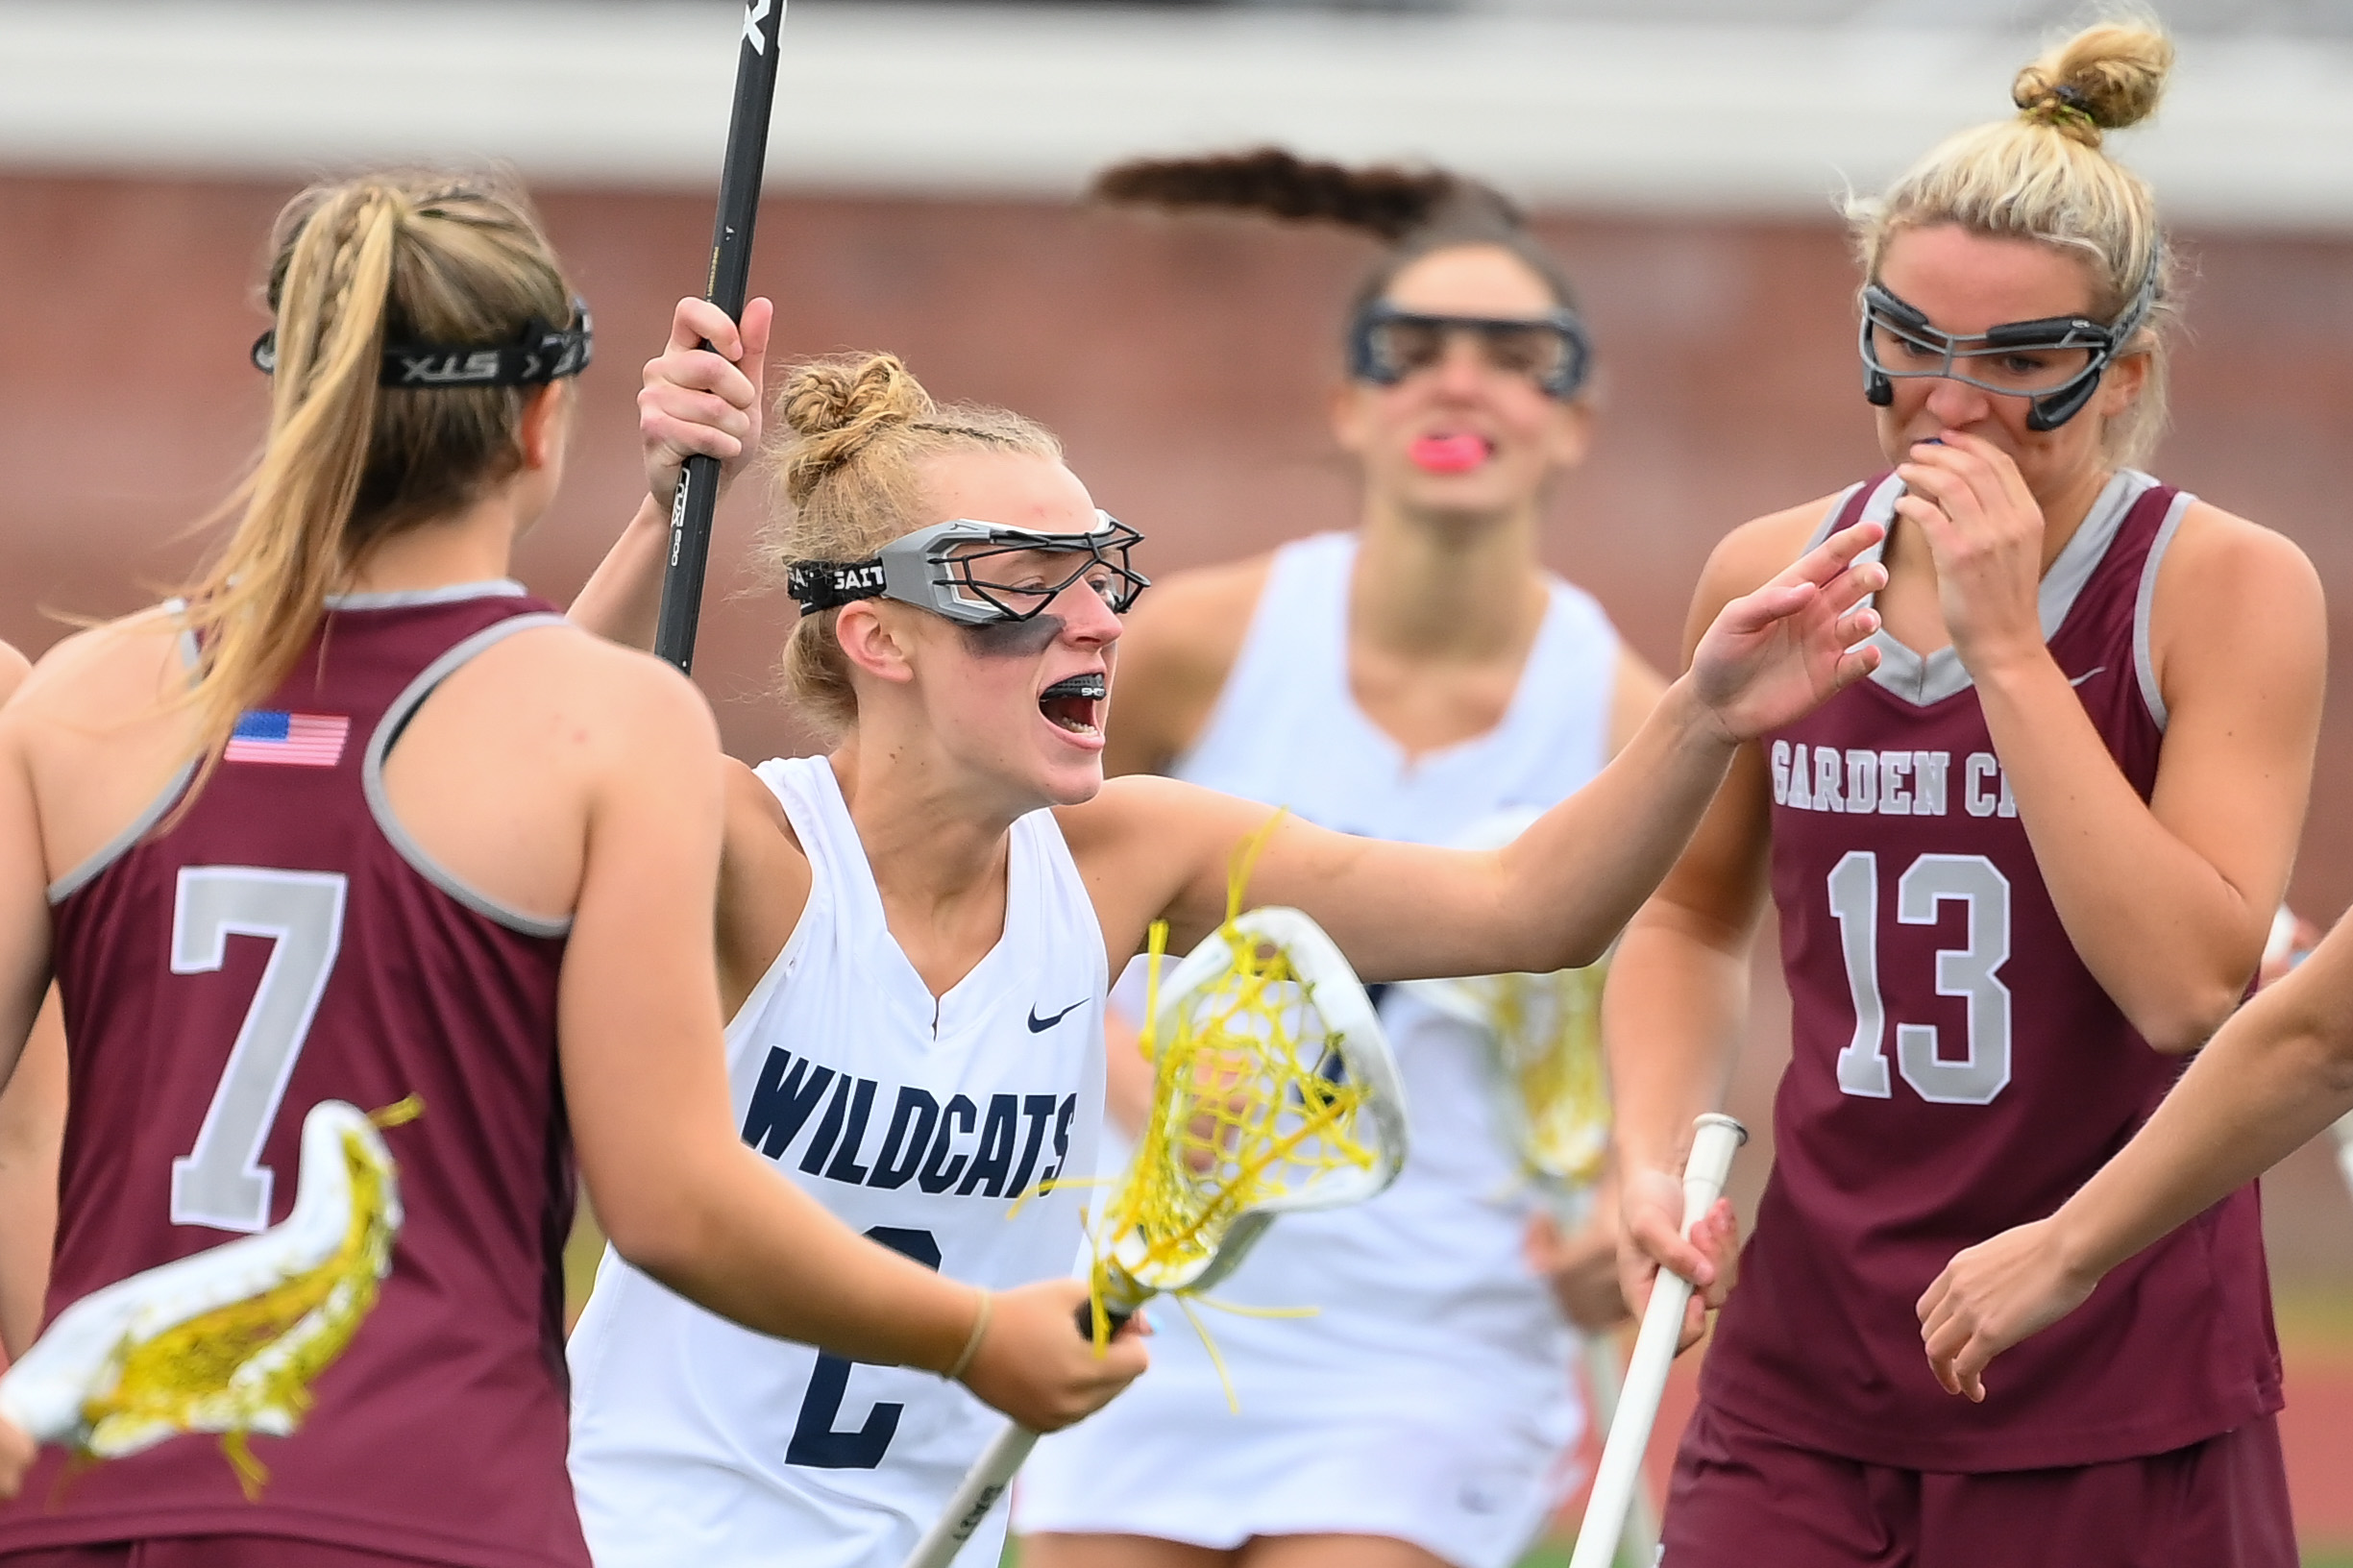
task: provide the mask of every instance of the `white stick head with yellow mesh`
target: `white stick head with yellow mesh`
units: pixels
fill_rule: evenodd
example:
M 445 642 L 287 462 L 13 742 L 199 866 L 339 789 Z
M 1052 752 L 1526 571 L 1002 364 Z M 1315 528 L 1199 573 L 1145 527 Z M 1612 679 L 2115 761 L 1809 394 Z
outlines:
M 1600 1178 L 1607 1157 L 1611 1116 L 1601 1038 L 1601 997 L 1606 963 L 1546 973 L 1515 973 L 1410 982 L 1405 989 L 1437 1011 L 1482 1031 L 1490 1042 L 1489 1078 L 1499 1121 L 1528 1175 L 1566 1204 Z M 1491 814 L 1453 841 L 1456 848 L 1498 849 L 1515 840 L 1541 813 L 1524 808 Z
M 1382 1028 L 1351 967 L 1322 929 L 1298 910 L 1270 906 L 1239 914 L 1200 943 L 1155 990 L 1145 1039 L 1155 1060 L 1154 1108 L 1129 1170 L 1108 1200 L 1098 1233 L 1097 1286 L 1109 1309 L 1127 1312 L 1152 1292 L 1204 1290 L 1231 1272 L 1269 1223 L 1281 1213 L 1346 1205 L 1370 1197 L 1392 1182 L 1407 1154 L 1408 1127 L 1402 1086 Z
M 231 1460 L 252 1492 L 262 1471 L 242 1445 L 245 1433 L 291 1433 L 309 1403 L 309 1384 L 340 1353 L 374 1304 L 403 1218 L 393 1163 L 376 1123 L 407 1118 L 409 1103 L 374 1118 L 343 1101 L 314 1105 L 303 1123 L 297 1200 L 286 1220 L 263 1232 L 135 1274 L 69 1306 L 0 1381 L 0 1413 L 40 1442 L 64 1444 L 101 1459 L 135 1453 L 184 1432 L 224 1433 Z

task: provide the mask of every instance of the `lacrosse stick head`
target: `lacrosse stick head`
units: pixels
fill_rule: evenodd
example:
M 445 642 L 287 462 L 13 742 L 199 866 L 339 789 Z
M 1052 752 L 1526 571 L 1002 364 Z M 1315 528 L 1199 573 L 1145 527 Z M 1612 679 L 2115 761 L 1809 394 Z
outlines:
M 1233 916 L 1163 979 L 1157 973 L 1142 1043 L 1155 1062 L 1154 1107 L 1129 1169 L 1109 1199 L 1097 1234 L 1094 1287 L 1108 1314 L 1124 1316 L 1154 1292 L 1203 1291 L 1233 1271 L 1269 1224 L 1283 1213 L 1336 1207 L 1369 1198 L 1392 1182 L 1407 1154 L 1407 1118 L 1399 1076 L 1374 1011 L 1345 958 L 1312 919 L 1295 909 L 1268 907 Z
M 217 1246 L 117 1282 L 68 1307 L 0 1382 L 0 1412 L 38 1441 L 66 1445 L 88 1458 L 132 1455 L 186 1432 L 215 1433 L 250 1496 L 267 1474 L 246 1446 L 247 1433 L 290 1434 L 308 1407 L 312 1381 L 341 1354 L 376 1302 L 403 1217 L 394 1164 L 378 1127 L 415 1115 L 413 1100 L 373 1117 L 342 1101 L 315 1105 L 304 1119 L 296 1203 L 286 1221 L 257 1235 Z
M 1418 981 L 1404 988 L 1435 1010 L 1481 1031 L 1489 1040 L 1488 1074 L 1498 1118 L 1526 1173 L 1563 1207 L 1598 1180 L 1606 1163 L 1611 1116 L 1601 1038 L 1601 1000 L 1606 960 L 1582 968 Z M 1541 814 L 1532 808 L 1491 814 L 1454 841 L 1456 847 L 1485 850 L 1507 845 Z

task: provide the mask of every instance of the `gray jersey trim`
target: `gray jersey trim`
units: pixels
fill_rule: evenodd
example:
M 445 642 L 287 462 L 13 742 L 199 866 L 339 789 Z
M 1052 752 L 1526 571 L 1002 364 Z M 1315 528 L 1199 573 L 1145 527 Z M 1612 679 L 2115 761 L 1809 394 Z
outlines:
M 2161 733 L 2167 728 L 2169 716 L 2154 669 L 2151 631 L 2153 602 L 2160 567 L 2188 509 L 2197 499 L 2186 492 L 2176 493 L 2152 542 L 2140 579 L 2134 609 L 2133 641 L 2135 667 L 2145 705 Z
M 148 834 L 177 803 L 194 776 L 199 762 L 192 758 L 177 771 L 156 798 L 116 837 L 49 886 L 46 898 L 51 906 L 57 906 L 94 878 Z M 177 640 L 184 667 L 193 673 L 199 665 L 200 652 L 192 628 L 184 625 Z M 161 608 L 175 615 L 186 611 L 186 600 L 176 599 L 166 601 Z
M 499 622 L 452 647 L 418 674 L 386 710 L 370 740 L 363 762 L 362 778 L 366 799 L 380 830 L 411 869 L 456 901 L 483 917 L 527 936 L 551 939 L 568 935 L 572 918 L 548 919 L 515 909 L 467 885 L 429 856 L 395 817 L 383 784 L 382 768 L 389 749 L 431 692 L 460 667 L 490 647 L 517 633 L 545 626 L 570 625 L 564 616 L 532 612 Z M 480 597 L 478 592 L 457 597 Z
M 328 608 L 338 610 L 366 610 L 445 604 L 497 597 L 527 597 L 527 586 L 513 579 L 489 579 L 423 589 L 329 595 L 324 601 Z
M 2038 588 L 2038 621 L 2046 641 L 2055 635 L 2107 551 L 2135 502 L 2157 481 L 2136 471 L 2120 470 L 2089 509 L 2085 520 L 2045 574 Z M 1971 688 L 1974 681 L 1950 644 L 1924 656 L 1880 629 L 1868 642 L 1881 651 L 1881 662 L 1870 678 L 1881 688 L 1918 707 L 1927 707 Z M 1863 519 L 1888 522 L 1903 486 L 1891 476 L 1864 510 Z M 1884 543 L 1860 558 L 1876 559 L 1883 553 Z

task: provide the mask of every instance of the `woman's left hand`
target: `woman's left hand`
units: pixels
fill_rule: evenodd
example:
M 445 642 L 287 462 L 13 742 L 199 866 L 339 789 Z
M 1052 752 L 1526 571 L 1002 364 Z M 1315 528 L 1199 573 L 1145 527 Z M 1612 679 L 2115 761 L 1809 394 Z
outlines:
M 1921 528 L 1937 571 L 1940 607 L 1956 652 L 1972 674 L 1987 674 L 2008 660 L 2045 654 L 2039 604 L 2046 520 L 2009 453 L 1980 437 L 1949 429 L 1936 442 L 1916 444 L 1897 470 L 1907 489 L 1896 502 L 1896 512 Z
M 1956 1255 L 1917 1304 L 1926 1354 L 1939 1383 L 1949 1392 L 1983 1401 L 1982 1371 L 1997 1355 L 2061 1318 L 2086 1299 L 2097 1282 L 2081 1278 L 2064 1260 L 2054 1220 L 2047 1219 L 2014 1228 Z
M 1856 563 L 1856 558 L 1885 535 L 1878 524 L 1859 523 L 1833 535 L 1766 585 L 1727 604 L 1695 648 L 1690 674 L 1695 693 L 1733 742 L 1742 742 L 1792 723 L 1877 666 L 1877 649 L 1855 646 L 1877 630 L 1880 618 L 1861 601 L 1886 584 L 1886 570 L 1876 562 Z
M 1579 1331 L 1591 1334 L 1613 1328 L 1630 1317 L 1618 1278 L 1615 1201 L 1596 1203 L 1593 1216 L 1573 1235 L 1564 1234 L 1552 1214 L 1540 1212 L 1532 1217 L 1524 1240 L 1524 1255 L 1532 1272 L 1545 1279 L 1563 1312 Z

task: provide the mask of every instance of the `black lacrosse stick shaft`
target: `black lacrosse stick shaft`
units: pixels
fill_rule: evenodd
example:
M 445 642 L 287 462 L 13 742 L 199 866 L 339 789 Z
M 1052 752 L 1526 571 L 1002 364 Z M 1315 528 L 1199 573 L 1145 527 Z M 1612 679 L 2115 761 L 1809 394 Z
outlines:
M 785 0 L 746 0 L 733 104 L 721 184 L 706 298 L 739 321 L 745 306 L 753 235 L 763 179 Z M 691 673 L 720 477 L 720 461 L 706 455 L 688 457 L 675 491 L 654 651 L 682 671 Z

